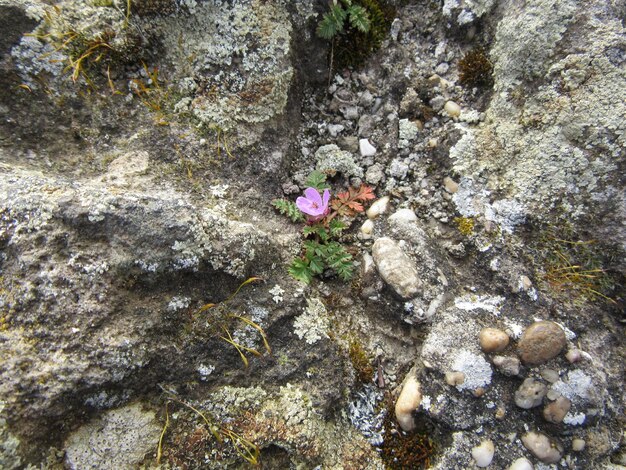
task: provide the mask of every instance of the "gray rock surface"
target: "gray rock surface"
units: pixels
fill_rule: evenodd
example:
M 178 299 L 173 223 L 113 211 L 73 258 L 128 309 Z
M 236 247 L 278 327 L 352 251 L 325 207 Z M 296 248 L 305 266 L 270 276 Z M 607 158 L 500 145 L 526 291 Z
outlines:
M 141 463 L 147 453 L 154 451 L 154 443 L 158 441 L 161 429 L 154 412 L 142 410 L 140 404 L 134 404 L 106 412 L 100 417 L 84 425 L 69 436 L 66 442 L 66 455 L 65 460 L 67 467 L 73 470 L 90 469 L 115 470 L 134 467 Z
M 122 468 L 242 468 L 258 458 L 262 468 L 421 468 L 420 454 L 404 452 L 425 433 L 433 444 L 432 469 L 461 470 L 489 462 L 489 468 L 534 467 L 609 468 L 625 463 L 623 438 L 625 214 L 623 184 L 626 45 L 621 2 L 558 0 L 446 0 L 431 8 L 423 2 L 358 2 L 384 5 L 385 20 L 370 11 L 381 47 L 362 57 L 347 31 L 330 44 L 315 33 L 327 9 L 326 2 L 183 0 L 0 0 L 0 317 L 0 468 L 87 468 L 94 464 Z M 373 193 L 387 208 L 343 217 L 346 228 L 333 234 L 355 274 L 346 282 L 332 268 L 317 270 L 309 285 L 294 280 L 288 272 L 324 234 L 302 234 L 306 224 L 283 217 L 271 204 L 278 197 L 295 203 L 315 169 L 323 171 L 333 198 L 365 182 Z M 420 383 L 420 397 L 396 417 L 393 409 L 407 373 Z M 496 349 L 479 342 L 484 327 L 501 331 Z M 486 67 L 482 83 L 466 80 L 479 66 Z M 359 138 L 367 138 L 377 151 L 360 152 Z M 156 461 L 157 443 L 166 422 L 160 463 Z M 112 458 L 98 464 L 96 454 L 106 447 Z M 467 65 L 467 53 L 482 54 L 482 61 Z M 479 450 L 482 442 L 492 442 L 495 452 Z M 400 431 L 407 423 L 416 428 L 410 435 Z

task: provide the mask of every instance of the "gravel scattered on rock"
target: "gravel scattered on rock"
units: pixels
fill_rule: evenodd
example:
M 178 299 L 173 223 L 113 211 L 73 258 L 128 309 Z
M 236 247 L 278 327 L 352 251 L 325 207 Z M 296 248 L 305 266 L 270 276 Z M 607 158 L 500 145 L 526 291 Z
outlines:
M 419 406 L 422 400 L 421 386 L 415 377 L 412 375 L 406 379 L 401 392 L 395 404 L 395 416 L 402 429 L 407 432 L 415 429 L 415 422 L 413 417 L 413 413 Z
M 494 356 L 492 360 L 494 365 L 498 368 L 499 371 L 505 375 L 510 376 L 515 376 L 519 375 L 521 365 L 520 361 L 517 357 L 503 356 Z
M 534 467 L 531 462 L 527 459 L 522 457 L 515 460 L 508 468 L 508 470 L 534 470 Z
M 491 463 L 493 459 L 495 453 L 495 449 L 494 444 L 491 440 L 483 440 L 480 445 L 473 448 L 471 452 L 473 458 L 476 463 L 476 466 L 482 468 L 488 467 Z
M 374 219 L 385 213 L 387 211 L 390 199 L 388 196 L 385 196 L 380 198 L 371 204 L 371 206 L 367 209 L 366 214 L 369 219 Z
M 546 405 L 543 411 L 543 415 L 545 420 L 554 424 L 558 424 L 561 423 L 569 411 L 571 407 L 571 401 L 565 397 L 559 396 L 556 400 Z

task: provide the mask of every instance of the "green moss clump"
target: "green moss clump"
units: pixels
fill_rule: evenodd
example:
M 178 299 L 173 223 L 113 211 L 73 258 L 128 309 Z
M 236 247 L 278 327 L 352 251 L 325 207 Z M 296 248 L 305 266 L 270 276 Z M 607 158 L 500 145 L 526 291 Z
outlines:
M 359 380 L 363 383 L 369 383 L 373 380 L 374 374 L 374 369 L 365 350 L 360 342 L 355 339 L 352 339 L 349 344 L 349 348 L 348 352 L 352 365 L 356 372 Z
M 491 87 L 493 84 L 493 65 L 482 48 L 475 48 L 467 53 L 459 62 L 458 66 L 459 70 L 459 80 L 462 85 L 469 87 Z
M 337 36 L 335 47 L 335 55 L 338 67 L 353 67 L 361 65 L 367 58 L 372 53 L 380 47 L 390 28 L 395 15 L 395 9 L 382 0 L 354 0 L 353 4 L 362 6 L 368 12 L 370 19 L 370 27 L 368 31 L 364 33 L 354 28 L 349 28 L 346 33 Z

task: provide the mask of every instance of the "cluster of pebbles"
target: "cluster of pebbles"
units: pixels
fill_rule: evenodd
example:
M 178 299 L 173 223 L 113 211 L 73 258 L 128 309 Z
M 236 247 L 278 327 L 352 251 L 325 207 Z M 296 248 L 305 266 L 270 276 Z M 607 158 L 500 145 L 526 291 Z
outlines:
M 528 367 L 540 366 L 555 358 L 566 348 L 567 338 L 564 331 L 557 323 L 550 321 L 537 321 L 527 328 L 517 343 L 515 355 L 500 355 L 509 349 L 511 341 L 509 334 L 497 328 L 485 327 L 479 333 L 478 340 L 481 350 L 490 356 L 493 364 L 504 376 L 519 376 L 522 365 Z M 561 424 L 571 407 L 571 400 L 552 389 L 544 382 L 553 383 L 558 381 L 559 375 L 556 371 L 545 369 L 540 372 L 545 382 L 531 377 L 526 377 L 514 394 L 515 405 L 522 409 L 530 409 L 543 406 L 543 419 L 548 423 Z M 406 432 L 415 429 L 414 413 L 420 406 L 422 399 L 422 392 L 420 384 L 412 374 L 405 381 L 396 403 L 395 414 L 400 427 Z M 526 449 L 537 459 L 544 464 L 553 464 L 560 461 L 564 452 L 564 447 L 558 440 L 543 432 L 530 430 L 521 436 L 521 441 Z M 494 458 L 496 447 L 491 439 L 485 439 L 470 451 L 477 468 L 488 467 Z M 445 374 L 445 380 L 448 385 L 455 387 L 465 382 L 465 373 L 458 371 L 450 371 Z M 525 470 L 534 468 L 530 460 L 522 457 L 511 463 L 508 470 Z M 569 362 L 573 363 L 581 360 L 581 351 L 571 348 L 566 355 Z M 585 447 L 585 440 L 576 437 L 572 442 L 572 451 L 582 451 Z M 475 390 L 473 395 L 480 397 L 485 391 Z

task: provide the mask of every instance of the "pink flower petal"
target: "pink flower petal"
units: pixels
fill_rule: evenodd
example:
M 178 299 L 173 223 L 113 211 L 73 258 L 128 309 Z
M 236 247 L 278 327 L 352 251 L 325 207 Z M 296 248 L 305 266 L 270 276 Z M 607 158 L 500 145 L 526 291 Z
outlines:
M 317 206 L 322 206 L 322 199 L 318 191 L 314 188 L 308 187 L 310 188 L 305 189 L 304 193 L 307 199 L 308 199 L 313 203 L 319 205 Z
M 314 209 L 310 200 L 303 197 L 298 197 L 296 201 L 296 205 L 300 211 L 301 211 L 307 214 L 311 214 Z
M 322 206 L 326 211 L 326 207 L 327 209 L 330 198 L 330 191 L 327 189 L 325 189 L 323 195 L 323 202 Z

